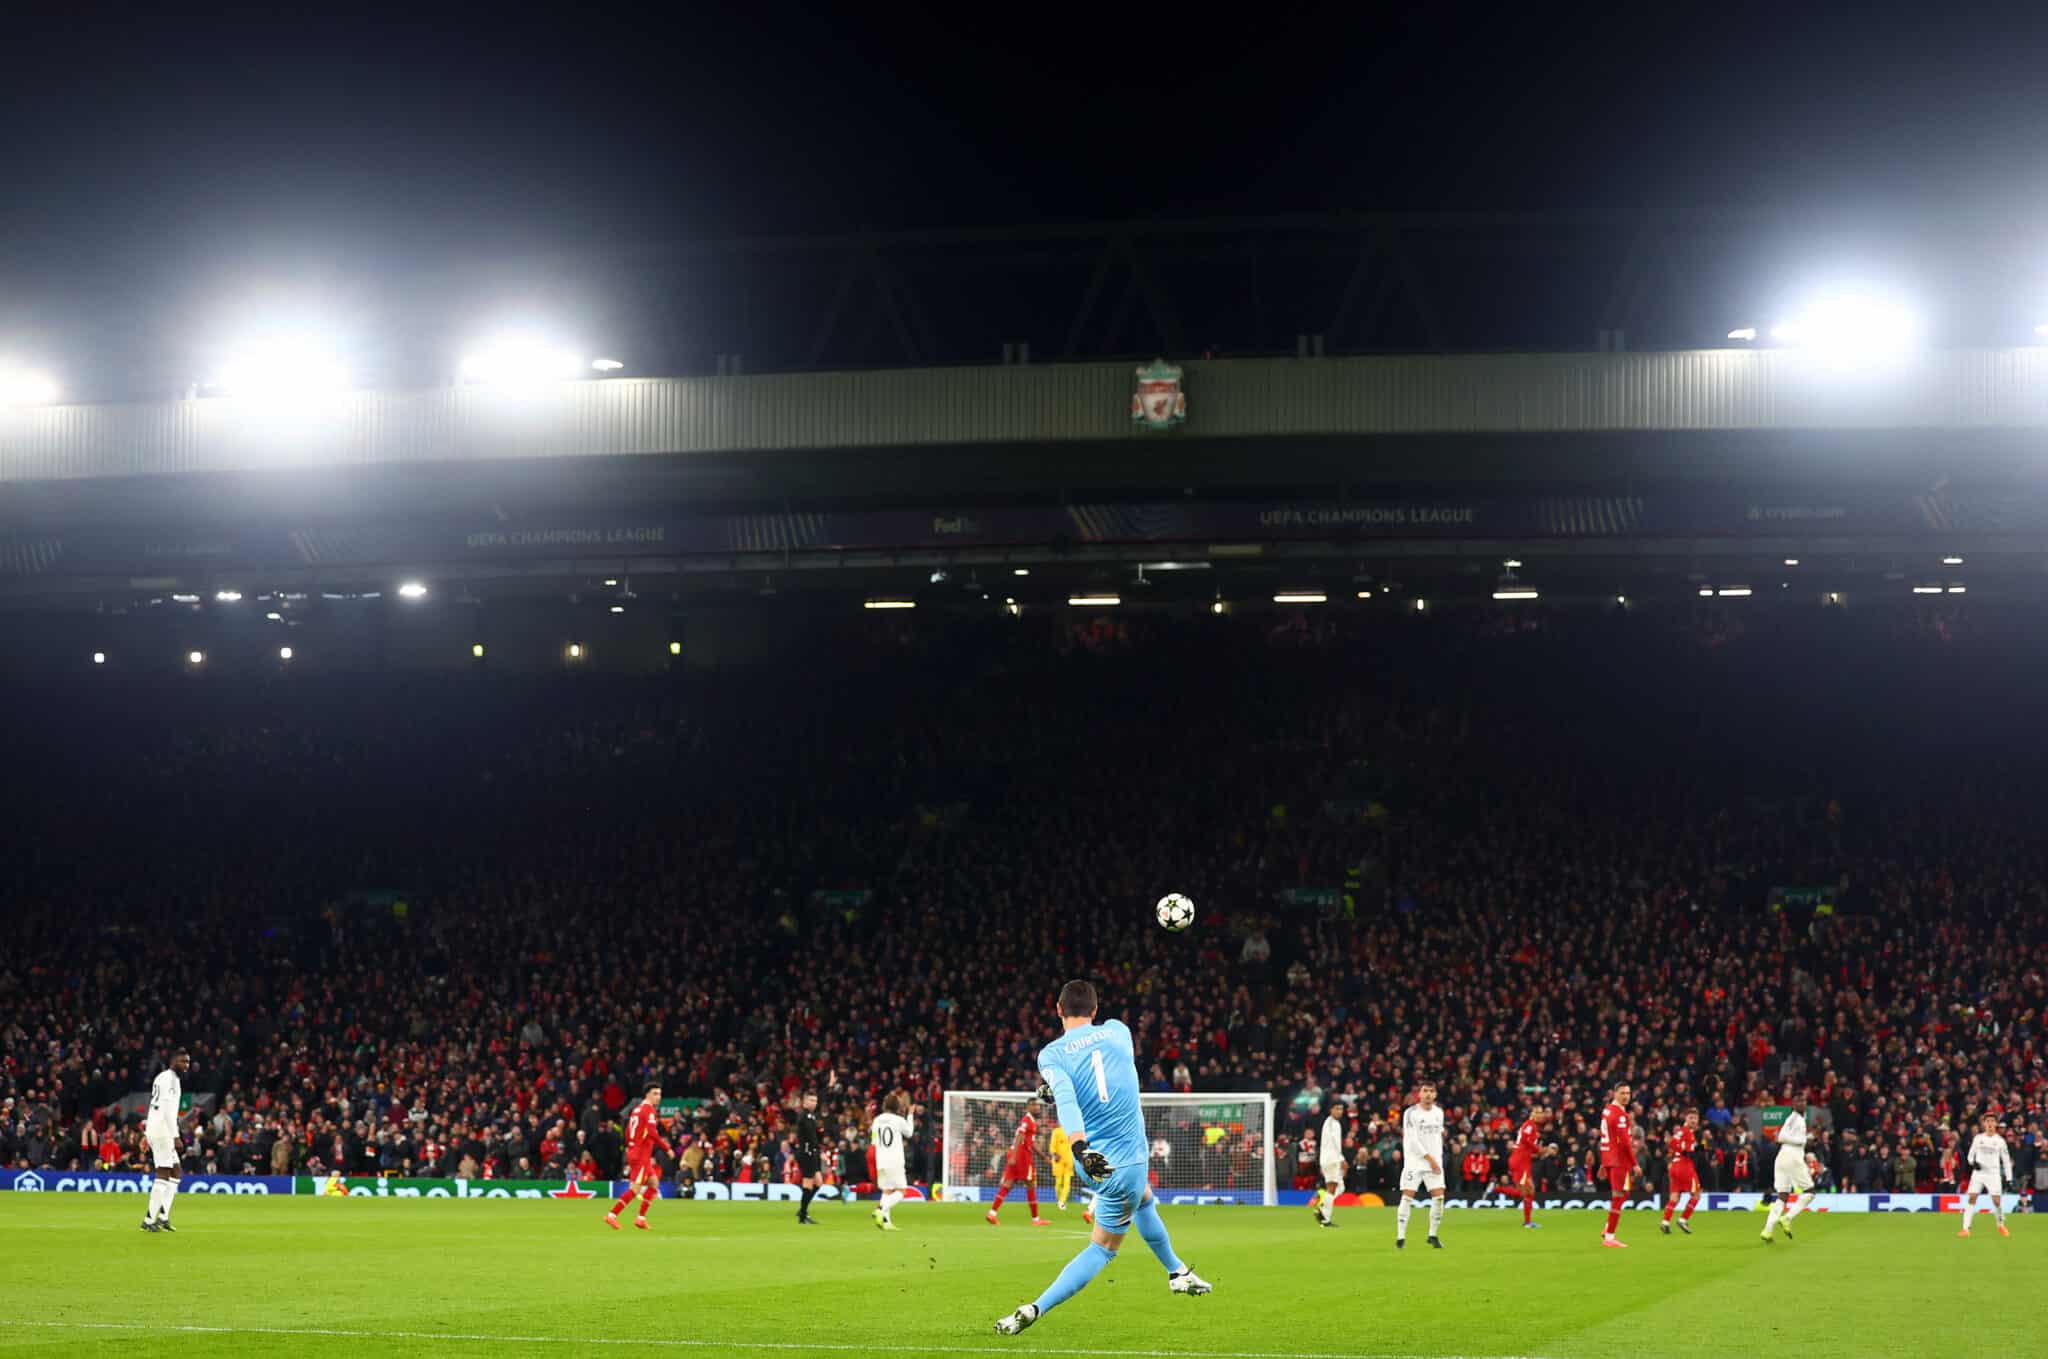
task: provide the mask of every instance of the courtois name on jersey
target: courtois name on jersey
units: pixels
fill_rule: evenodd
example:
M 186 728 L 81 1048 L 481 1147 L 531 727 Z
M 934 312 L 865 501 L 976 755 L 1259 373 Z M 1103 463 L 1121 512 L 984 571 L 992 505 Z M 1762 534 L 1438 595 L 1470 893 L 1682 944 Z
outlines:
M 1038 1065 L 1044 1080 L 1052 1087 L 1060 1123 L 1072 1136 L 1085 1135 L 1091 1149 L 1101 1152 L 1117 1168 L 1146 1164 L 1149 1157 L 1132 1036 L 1122 1021 L 1110 1020 L 1104 1023 L 1075 1028 L 1042 1048 Z

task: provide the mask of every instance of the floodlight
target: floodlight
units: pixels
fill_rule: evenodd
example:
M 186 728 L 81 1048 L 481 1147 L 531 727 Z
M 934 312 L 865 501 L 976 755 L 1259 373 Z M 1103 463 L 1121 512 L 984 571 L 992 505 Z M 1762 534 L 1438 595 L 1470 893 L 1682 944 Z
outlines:
M 189 664 L 193 666 L 198 666 L 203 664 L 205 660 L 204 652 L 198 650 L 194 650 L 188 653 L 187 659 Z
M 590 366 L 594 370 L 602 372 L 610 372 L 622 369 L 624 365 L 622 361 L 608 358 L 598 358 L 592 360 Z
M 1944 565 L 1955 566 L 1959 566 L 1964 564 L 1964 558 L 1959 555 L 1951 554 L 1943 557 L 1942 561 Z
M 1758 337 L 1758 329 L 1753 326 L 1736 328 L 1727 333 L 1727 338 L 1733 341 L 1754 342 Z
M 293 648 L 289 646 L 283 646 L 279 648 L 278 655 L 281 661 L 289 661 L 293 659 Z
M 104 665 L 106 662 L 106 653 L 97 651 L 92 654 L 92 662 L 96 665 Z
M 1749 597 L 1752 593 L 1751 588 L 1746 586 L 1724 587 L 1715 592 L 1721 597 Z
M 1107 607 L 1121 605 L 1120 596 L 1109 594 L 1101 595 L 1086 595 L 1070 596 L 1067 602 L 1070 606 L 1083 607 Z
M 1800 559 L 1793 557 L 1784 558 L 1784 565 L 1788 567 L 1797 567 L 1800 563 Z
M 668 651 L 671 656 L 680 656 L 682 653 L 682 644 L 678 641 L 671 641 L 668 645 Z
M 612 605 L 608 611 L 613 614 L 622 614 L 626 611 L 623 605 Z
M 1319 604 L 1327 602 L 1327 594 L 1320 592 L 1288 592 L 1275 594 L 1273 598 L 1275 603 L 1290 604 Z
M 896 610 L 913 609 L 917 606 L 915 600 L 902 598 L 872 598 L 864 601 L 864 608 L 870 610 Z
M 216 592 L 215 598 L 216 602 L 225 603 L 240 602 L 243 596 L 239 591 L 232 589 L 222 589 Z
M 1500 589 L 1493 592 L 1492 598 L 1498 601 L 1508 601 L 1533 600 L 1539 598 L 1539 592 L 1535 588 L 1522 587 L 1518 588 Z
M 1782 344 L 1804 348 L 1842 366 L 1858 366 L 1892 358 L 1910 349 L 1919 337 L 1921 324 L 1910 308 L 1895 299 L 1862 292 L 1840 292 L 1818 297 L 1791 317 L 1774 325 L 1770 336 Z
M 289 400 L 329 395 L 344 390 L 351 384 L 347 367 L 329 342 L 311 335 L 281 335 L 253 339 L 232 350 L 219 367 L 208 385 L 230 396 Z
M 573 661 L 577 661 L 583 658 L 584 652 L 580 644 L 570 643 L 566 649 L 566 656 Z
M 502 337 L 480 347 L 461 359 L 460 376 L 464 382 L 504 385 L 513 385 L 568 380 L 587 370 L 587 361 L 574 350 L 523 337 Z
M 480 643 L 472 644 L 471 651 L 473 658 L 481 660 L 485 655 L 485 649 L 484 645 Z
M 55 378 L 42 371 L 0 362 L 0 406 L 21 406 L 51 404 L 58 401 L 61 393 Z
M 398 588 L 398 595 L 408 600 L 417 600 L 426 597 L 428 593 L 428 588 L 424 583 L 413 581 L 408 581 L 400 584 Z

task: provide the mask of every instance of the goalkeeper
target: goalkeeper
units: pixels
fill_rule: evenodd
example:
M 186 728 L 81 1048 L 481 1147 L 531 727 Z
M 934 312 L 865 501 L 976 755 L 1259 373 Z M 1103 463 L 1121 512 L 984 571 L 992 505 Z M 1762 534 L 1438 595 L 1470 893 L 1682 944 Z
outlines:
M 1044 1313 L 1075 1295 L 1110 1263 L 1133 1225 L 1167 1272 L 1170 1292 L 1193 1295 L 1207 1294 L 1212 1288 L 1177 1257 L 1147 1181 L 1149 1155 L 1130 1031 L 1120 1020 L 1096 1025 L 1097 997 L 1090 982 L 1075 980 L 1062 987 L 1057 1005 L 1065 1033 L 1040 1051 L 1039 1067 L 1044 1083 L 1038 1097 L 1053 1101 L 1082 1175 L 1095 1190 L 1093 1231 L 1090 1244 L 1071 1260 L 1044 1293 L 994 1324 L 998 1333 L 1014 1336 L 1035 1323 Z

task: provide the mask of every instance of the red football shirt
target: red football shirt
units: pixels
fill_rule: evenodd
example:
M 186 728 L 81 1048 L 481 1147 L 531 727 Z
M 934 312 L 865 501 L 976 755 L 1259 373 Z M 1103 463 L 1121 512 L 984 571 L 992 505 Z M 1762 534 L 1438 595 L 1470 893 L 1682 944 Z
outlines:
M 644 1101 L 632 1109 L 627 1126 L 627 1156 L 629 1161 L 644 1161 L 650 1158 L 654 1147 L 658 1146 L 664 1151 L 673 1151 L 660 1131 L 658 1109 L 652 1102 Z
M 1010 1154 L 1010 1158 L 1013 1164 L 1028 1164 L 1033 1161 L 1035 1144 L 1038 1128 L 1035 1118 L 1027 1114 L 1021 1119 Z
M 1695 1131 L 1688 1127 L 1680 1127 L 1670 1136 L 1668 1148 L 1671 1161 L 1689 1160 L 1696 1149 L 1697 1141 Z
M 1625 1170 L 1633 1168 L 1635 1163 L 1629 1115 L 1620 1105 L 1611 1102 L 1603 1109 L 1600 1133 L 1600 1157 L 1603 1168 Z
M 1540 1132 L 1538 1124 L 1533 1120 L 1525 1120 L 1519 1128 L 1511 1154 L 1511 1159 L 1520 1162 L 1532 1162 L 1536 1154 Z

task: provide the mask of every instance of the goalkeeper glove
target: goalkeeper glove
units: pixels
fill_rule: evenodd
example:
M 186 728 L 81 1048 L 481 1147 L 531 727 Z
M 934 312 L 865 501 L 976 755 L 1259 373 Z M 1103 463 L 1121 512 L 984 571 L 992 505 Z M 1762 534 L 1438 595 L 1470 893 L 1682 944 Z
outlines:
M 1075 1160 L 1091 1179 L 1099 1181 L 1105 1179 L 1111 1174 L 1113 1167 L 1105 1155 L 1089 1147 L 1085 1139 L 1074 1140 L 1071 1146 Z
M 1050 1106 L 1056 1103 L 1055 1095 L 1053 1089 L 1048 1082 L 1042 1082 L 1036 1089 L 1035 1096 L 1040 1102 Z

